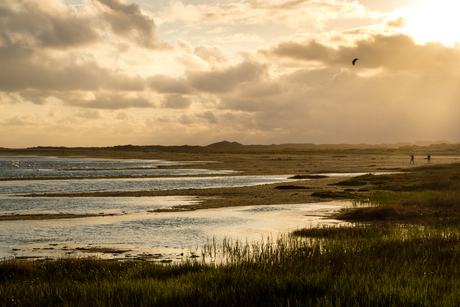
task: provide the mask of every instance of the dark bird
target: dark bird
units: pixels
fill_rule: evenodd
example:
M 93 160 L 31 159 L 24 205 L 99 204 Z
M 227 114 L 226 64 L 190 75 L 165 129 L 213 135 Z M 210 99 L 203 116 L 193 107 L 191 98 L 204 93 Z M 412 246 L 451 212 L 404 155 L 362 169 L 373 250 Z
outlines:
M 354 60 L 353 58 L 352 64 L 355 65 L 356 61 L 360 59 L 356 58 Z

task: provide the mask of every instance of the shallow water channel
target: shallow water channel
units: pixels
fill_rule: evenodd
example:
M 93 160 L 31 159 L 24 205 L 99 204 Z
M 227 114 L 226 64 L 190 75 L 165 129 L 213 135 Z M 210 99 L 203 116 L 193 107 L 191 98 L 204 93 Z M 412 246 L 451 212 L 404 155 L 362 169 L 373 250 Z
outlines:
M 114 212 L 123 208 L 130 211 L 119 215 L 55 220 L 13 221 L 1 221 L 0 244 L 0 257 L 9 257 L 13 256 L 34 259 L 73 257 L 87 256 L 91 254 L 102 258 L 135 259 L 149 256 L 158 261 L 181 260 L 199 253 L 200 248 L 210 240 L 220 243 L 225 239 L 243 242 L 254 242 L 270 236 L 276 239 L 281 234 L 301 228 L 325 224 L 337 224 L 341 222 L 326 218 L 332 213 L 351 204 L 347 202 L 334 202 L 309 204 L 236 207 L 180 212 L 158 213 L 148 211 L 157 208 L 164 208 L 179 204 L 193 203 L 198 200 L 185 197 L 154 197 L 144 198 L 104 199 L 104 204 L 96 199 L 88 199 L 88 203 L 99 202 L 99 209 L 105 212 Z M 106 204 L 114 202 L 114 207 L 106 208 Z M 109 248 L 108 252 L 103 250 Z
M 181 169 L 184 164 L 202 164 L 206 162 L 181 162 L 68 158 L 38 157 L 0 157 L 0 208 L 0 215 L 40 214 L 51 213 L 92 214 L 98 216 L 69 219 L 0 221 L 0 258 L 13 257 L 31 259 L 78 257 L 93 255 L 103 258 L 128 259 L 148 258 L 154 261 L 176 261 L 199 254 L 199 249 L 210 240 L 218 242 L 227 239 L 243 241 L 256 241 L 268 236 L 275 237 L 295 229 L 327 223 L 332 224 L 340 222 L 326 218 L 332 213 L 350 204 L 346 202 L 225 208 L 193 211 L 160 213 L 154 210 L 172 208 L 178 205 L 189 205 L 204 200 L 196 197 L 31 197 L 26 195 L 33 193 L 68 193 L 98 191 L 131 191 L 160 189 L 165 190 L 245 186 L 292 181 L 291 175 L 273 176 L 241 176 L 230 170 L 221 171 Z M 155 178 L 105 178 L 109 176 L 120 176 L 120 171 L 126 176 L 162 176 Z M 168 173 L 155 173 L 161 165 L 169 165 Z M 192 177 L 172 177 L 178 175 L 196 175 Z

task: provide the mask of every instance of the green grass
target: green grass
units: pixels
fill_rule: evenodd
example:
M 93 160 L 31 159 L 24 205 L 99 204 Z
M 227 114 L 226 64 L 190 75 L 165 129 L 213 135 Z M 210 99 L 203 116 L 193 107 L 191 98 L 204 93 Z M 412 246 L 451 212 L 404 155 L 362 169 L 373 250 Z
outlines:
M 222 264 L 209 265 L 200 261 L 181 264 L 163 266 L 147 262 L 120 262 L 89 259 L 65 259 L 49 262 L 36 262 L 6 261 L 1 264 L 0 291 L 0 304 L 4 306 L 181 306 L 289 306 L 398 306 L 458 306 L 460 299 L 460 235 L 460 231 L 438 228 L 400 227 L 389 225 L 378 227 L 362 226 L 339 228 L 330 227 L 303 232 L 300 237 L 286 237 L 266 242 L 265 244 L 233 243 L 217 247 L 228 259 Z
M 366 191 L 372 191 L 353 198 L 353 203 L 357 208 L 344 211 L 335 218 L 352 221 L 393 222 L 423 225 L 460 225 L 460 175 L 460 164 L 453 164 L 449 165 L 440 165 L 415 168 L 410 172 L 400 174 L 380 176 L 366 175 L 357 179 L 367 184 Z
M 9 260 L 0 262 L 0 306 L 459 306 L 460 302 L 460 198 L 456 174 L 460 172 L 460 165 L 418 168 L 409 173 L 380 177 L 367 175 L 360 178 L 371 189 L 354 202 L 356 206 L 342 213 L 340 217 L 356 222 L 350 227 L 327 227 L 297 230 L 292 235 L 278 238 L 266 238 L 264 242 L 252 243 L 225 240 L 221 242 L 211 241 L 203 248 L 200 260 L 177 264 L 160 265 L 145 261 L 120 262 L 92 259 L 64 259 L 46 262 Z

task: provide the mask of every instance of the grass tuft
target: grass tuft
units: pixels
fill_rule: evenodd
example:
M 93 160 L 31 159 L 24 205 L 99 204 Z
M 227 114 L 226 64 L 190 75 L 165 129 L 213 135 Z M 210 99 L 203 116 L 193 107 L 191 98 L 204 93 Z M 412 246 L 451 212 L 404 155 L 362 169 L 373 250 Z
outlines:
M 257 243 L 226 240 L 222 242 L 210 241 L 203 248 L 200 260 L 190 260 L 184 263 L 161 265 L 145 261 L 122 262 L 92 259 L 64 259 L 47 262 L 10 260 L 0 261 L 0 306 L 251 306 L 460 306 L 460 195 L 459 182 L 460 164 L 444 166 L 415 168 L 409 173 L 388 175 L 384 179 L 367 175 L 359 180 L 364 181 L 371 190 L 354 200 L 354 207 L 341 212 L 338 217 L 356 222 L 350 227 L 325 227 L 297 230 L 291 235 L 278 238 L 267 238 Z

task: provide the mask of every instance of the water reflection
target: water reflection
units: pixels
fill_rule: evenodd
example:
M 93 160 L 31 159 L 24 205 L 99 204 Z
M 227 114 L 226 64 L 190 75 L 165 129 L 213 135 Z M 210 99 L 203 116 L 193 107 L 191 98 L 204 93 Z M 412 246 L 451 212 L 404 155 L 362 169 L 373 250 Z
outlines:
M 43 180 L 21 181 L 0 181 L 0 194 L 5 195 L 19 195 L 38 193 L 73 193 L 96 192 L 121 191 L 172 190 L 213 188 L 228 187 L 250 186 L 291 181 L 288 175 L 284 176 L 240 176 L 218 177 L 167 178 L 148 178 L 126 179 L 88 179 L 80 180 L 76 179 L 62 180 Z
M 171 209 L 180 205 L 189 205 L 198 203 L 202 201 L 199 197 L 192 197 L 179 196 L 175 197 L 139 197 L 135 198 L 131 197 L 38 197 L 0 197 L 0 215 L 35 214 L 53 214 L 57 213 L 66 214 L 120 214 L 135 213 L 158 210 L 159 209 Z
M 226 208 L 193 211 L 191 212 L 153 213 L 144 212 L 115 216 L 60 220 L 2 222 L 2 231 L 0 235 L 0 257 L 12 255 L 33 257 L 39 255 L 44 255 L 54 257 L 62 257 L 69 252 L 68 246 L 78 247 L 91 245 L 96 246 L 106 246 L 127 248 L 131 250 L 130 254 L 155 253 L 164 253 L 165 249 L 180 251 L 190 251 L 204 245 L 209 240 L 214 238 L 217 242 L 221 242 L 224 238 L 243 241 L 256 241 L 267 235 L 276 236 L 280 234 L 300 228 L 313 226 L 326 223 L 338 223 L 338 221 L 324 219 L 330 214 L 350 203 L 336 202 L 327 203 Z
M 201 199 L 180 197 L 118 198 L 94 198 L 62 197 L 56 198 L 6 197 L 6 195 L 25 195 L 35 193 L 66 193 L 123 191 L 195 189 L 247 186 L 293 181 L 289 175 L 271 176 L 236 176 L 144 178 L 87 178 L 91 176 L 97 177 L 126 175 L 133 176 L 159 174 L 175 175 L 205 174 L 223 174 L 218 171 L 203 170 L 157 169 L 163 165 L 184 165 L 183 162 L 174 162 L 150 160 L 123 160 L 35 157 L 0 157 L 0 178 L 8 179 L 0 182 L 0 214 L 71 213 L 103 213 L 103 216 L 73 219 L 18 221 L 2 221 L 0 235 L 0 258 L 14 255 L 28 257 L 47 257 L 80 256 L 77 251 L 90 245 L 130 249 L 135 254 L 162 253 L 166 250 L 191 250 L 202 246 L 210 239 L 214 238 L 218 241 L 228 238 L 243 240 L 258 240 L 264 235 L 275 235 L 303 227 L 311 226 L 321 223 L 339 223 L 333 220 L 323 220 L 326 215 L 348 204 L 339 202 L 312 204 L 227 208 L 169 213 L 153 213 L 152 210 L 196 203 Z M 7 180 L 30 178 L 39 176 L 39 180 Z M 75 179 L 49 179 L 49 177 L 70 177 Z M 122 257 L 131 257 L 126 252 Z M 221 171 L 226 174 L 233 171 Z M 106 214 L 118 214 L 113 217 Z
M 176 162 L 157 160 L 129 160 L 77 158 L 38 157 L 30 156 L 26 157 L 0 156 L 0 179 L 3 179 L 64 177 L 76 178 L 83 177 L 110 177 L 133 176 L 139 177 L 144 176 L 167 176 L 190 175 L 232 174 L 236 171 L 228 170 L 187 169 L 160 169 L 157 167 L 168 166 L 178 166 L 203 164 L 206 162 Z

